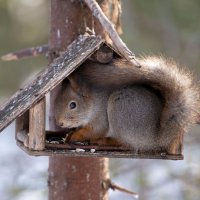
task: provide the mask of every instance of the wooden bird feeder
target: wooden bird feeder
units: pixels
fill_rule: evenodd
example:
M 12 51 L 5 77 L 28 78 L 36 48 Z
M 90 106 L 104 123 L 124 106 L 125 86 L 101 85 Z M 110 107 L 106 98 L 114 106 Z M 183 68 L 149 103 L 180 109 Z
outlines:
M 68 50 L 53 62 L 50 66 L 45 69 L 30 83 L 11 97 L 0 109 L 0 132 L 12 122 L 16 119 L 16 141 L 18 146 L 30 155 L 46 155 L 48 156 L 56 154 L 62 154 L 72 156 L 114 157 L 131 158 L 165 159 L 179 160 L 183 159 L 182 148 L 183 134 L 180 134 L 171 145 L 173 149 L 173 154 L 169 154 L 161 151 L 153 152 L 136 152 L 133 150 L 120 147 L 105 147 L 76 144 L 71 145 L 63 142 L 66 132 L 52 132 L 45 130 L 45 95 L 52 90 L 59 84 L 96 51 L 104 44 L 104 41 L 98 37 L 92 36 L 81 36 L 69 46 Z

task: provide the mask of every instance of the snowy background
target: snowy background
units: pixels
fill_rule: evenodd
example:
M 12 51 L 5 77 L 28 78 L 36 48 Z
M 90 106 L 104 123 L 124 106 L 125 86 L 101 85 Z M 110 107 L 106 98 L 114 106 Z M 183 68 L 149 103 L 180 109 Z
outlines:
M 170 0 L 166 1 L 162 0 L 123 0 L 123 13 L 122 17 L 124 34 L 123 38 L 130 48 L 134 50 L 136 54 L 162 54 L 168 57 L 172 57 L 182 64 L 189 66 L 192 71 L 198 76 L 200 71 L 200 26 L 199 22 L 200 14 L 200 0 Z M 184 152 L 185 160 L 181 161 L 148 160 L 126 159 L 111 159 L 110 165 L 112 181 L 117 184 L 139 193 L 141 200 L 199 200 L 200 194 L 200 152 L 199 145 L 200 141 L 199 126 L 196 126 L 186 135 Z M 0 200 L 46 200 L 48 193 L 47 189 L 48 167 L 48 157 L 31 157 L 26 154 L 16 146 L 14 132 L 14 122 L 0 134 Z M 47 43 L 48 34 L 49 0 L 38 0 L 34 1 L 26 0 L 0 0 L 0 55 L 19 49 L 37 45 Z M 0 61 L 0 102 L 2 102 L 17 90 L 27 77 L 39 70 L 46 64 L 45 58 L 40 57 L 17 61 L 7 62 Z M 111 200 L 134 199 L 131 196 L 117 192 L 110 192 Z
M 18 148 L 15 141 L 14 131 L 15 126 L 13 123 L 1 133 L 0 138 L 0 147 L 1 145 L 0 154 L 0 173 L 1 171 L 0 180 L 0 200 L 23 200 L 27 199 L 32 200 L 40 199 L 43 200 L 47 199 L 47 189 L 48 157 L 32 157 L 28 155 Z

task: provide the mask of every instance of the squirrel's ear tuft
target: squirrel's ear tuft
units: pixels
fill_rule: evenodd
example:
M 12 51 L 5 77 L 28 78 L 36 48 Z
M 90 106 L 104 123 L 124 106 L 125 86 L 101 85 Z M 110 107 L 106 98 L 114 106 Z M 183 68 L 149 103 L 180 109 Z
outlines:
M 79 75 L 75 74 L 71 75 L 68 78 L 70 85 L 73 91 L 83 97 L 88 97 L 88 89 L 87 85 L 85 88 L 85 85 L 81 78 L 80 79 Z
M 73 90 L 78 92 L 79 90 L 79 85 L 77 79 L 78 78 L 74 75 L 70 75 L 68 78 L 70 84 Z

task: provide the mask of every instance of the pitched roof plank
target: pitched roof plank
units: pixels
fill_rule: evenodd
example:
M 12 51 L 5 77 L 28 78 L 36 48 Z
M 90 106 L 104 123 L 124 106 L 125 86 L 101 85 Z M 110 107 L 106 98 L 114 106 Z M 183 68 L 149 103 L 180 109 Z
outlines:
M 94 52 L 98 49 L 103 42 L 101 38 L 93 36 L 79 36 L 78 39 L 73 42 L 68 48 L 66 52 L 56 59 L 54 60 L 52 64 L 41 72 L 39 74 L 32 82 L 28 84 L 22 89 L 15 93 L 0 109 L 0 132 L 19 116 L 21 115 L 42 98 L 51 90 L 61 82 L 65 78 L 69 75 L 81 64 Z

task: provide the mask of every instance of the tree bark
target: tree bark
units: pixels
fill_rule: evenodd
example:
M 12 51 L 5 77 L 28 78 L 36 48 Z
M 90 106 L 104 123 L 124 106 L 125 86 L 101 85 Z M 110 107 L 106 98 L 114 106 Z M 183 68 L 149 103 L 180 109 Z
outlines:
M 73 157 L 68 157 L 55 155 L 49 158 L 49 200 L 73 200 L 77 199 L 82 200 L 108 200 L 108 192 L 103 186 L 103 182 L 109 178 L 108 167 L 108 158 L 95 158 Z M 51 0 L 51 24 L 49 40 L 50 54 L 50 60 L 52 61 L 57 52 L 65 50 L 68 45 L 81 34 L 85 33 L 87 27 L 98 35 L 102 35 L 105 39 L 107 36 L 103 28 L 97 20 L 92 15 L 87 6 L 79 1 Z M 118 22 L 120 11 L 116 16 L 116 9 L 112 11 L 113 5 L 121 2 L 118 0 L 99 0 L 98 2 L 108 17 L 114 21 Z M 50 111 L 50 129 L 55 131 L 57 128 L 55 124 L 54 111 L 54 101 L 56 94 L 56 90 L 51 94 L 50 101 L 51 108 Z M 115 25 L 119 28 L 119 24 Z
M 50 157 L 49 176 L 49 200 L 76 200 L 74 199 L 81 200 L 108 200 L 108 193 L 106 188 L 103 188 L 103 182 L 109 178 L 108 165 L 108 158 L 85 158 L 69 157 L 59 156 Z

